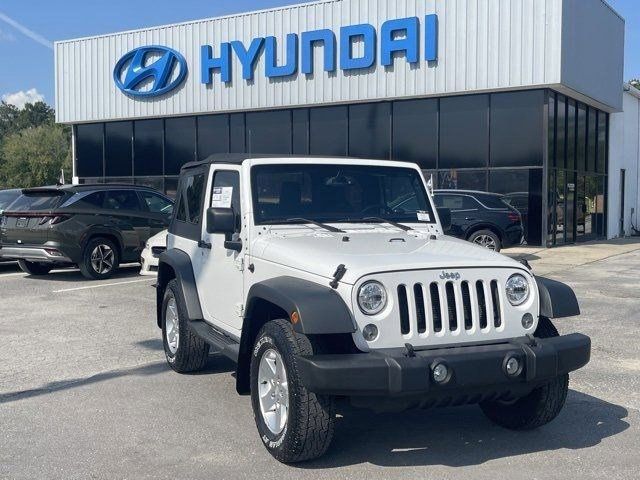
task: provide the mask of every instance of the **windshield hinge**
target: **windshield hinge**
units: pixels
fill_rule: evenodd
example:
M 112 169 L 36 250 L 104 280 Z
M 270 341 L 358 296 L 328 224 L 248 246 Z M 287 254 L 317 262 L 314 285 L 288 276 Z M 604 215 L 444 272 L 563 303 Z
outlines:
M 333 276 L 333 280 L 330 282 L 330 286 L 334 289 L 337 289 L 338 286 L 340 281 L 344 276 L 345 275 L 347 270 L 345 265 L 341 263 L 337 268 Z
M 236 268 L 240 271 L 242 272 L 244 269 L 244 257 L 238 257 L 235 262 Z
M 244 304 L 240 303 L 239 303 L 237 304 L 236 305 L 236 312 L 238 317 L 244 317 Z

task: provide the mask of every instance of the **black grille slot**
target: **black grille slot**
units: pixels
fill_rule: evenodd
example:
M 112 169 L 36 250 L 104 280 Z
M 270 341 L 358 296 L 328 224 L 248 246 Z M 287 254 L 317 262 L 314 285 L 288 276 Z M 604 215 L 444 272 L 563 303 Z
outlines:
M 433 321 L 433 326 L 434 332 L 442 332 L 442 326 L 441 307 L 439 293 L 438 284 L 434 282 L 430 284 L 430 293 L 432 309 Z
M 493 313 L 494 325 L 496 328 L 501 326 L 500 305 L 500 300 L 498 288 L 498 283 L 496 280 L 492 280 L 490 285 L 491 289 L 491 293 L 493 306 Z
M 456 331 L 458 327 L 458 321 L 456 307 L 456 301 L 455 297 L 454 286 L 452 282 L 446 282 L 446 291 L 447 305 L 449 317 L 449 327 L 450 331 Z
M 426 333 L 426 318 L 425 305 L 423 291 L 421 284 L 415 284 L 413 288 L 414 290 L 415 301 L 417 320 L 417 327 L 419 333 Z
M 399 285 L 397 289 L 398 293 L 398 300 L 399 304 L 400 316 L 401 333 L 404 335 L 410 334 L 410 324 L 408 306 L 407 293 L 405 285 Z
M 484 286 L 482 281 L 476 281 L 476 290 L 478 302 L 479 312 L 479 321 L 481 329 L 487 329 L 487 315 L 485 295 L 484 290 Z
M 461 291 L 463 304 L 464 324 L 466 330 L 470 330 L 473 328 L 472 317 L 472 311 L 470 294 L 469 283 L 465 280 L 461 285 Z

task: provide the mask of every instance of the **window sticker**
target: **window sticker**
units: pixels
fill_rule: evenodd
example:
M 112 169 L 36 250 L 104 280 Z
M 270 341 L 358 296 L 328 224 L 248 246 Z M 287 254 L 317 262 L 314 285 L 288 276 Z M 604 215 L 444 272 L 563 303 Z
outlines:
M 418 221 L 423 222 L 430 222 L 431 220 L 430 215 L 428 212 L 424 211 L 418 211 L 417 213 L 417 217 Z
M 231 206 L 233 191 L 233 187 L 214 187 L 212 194 L 212 201 L 211 206 L 214 208 L 230 208 Z

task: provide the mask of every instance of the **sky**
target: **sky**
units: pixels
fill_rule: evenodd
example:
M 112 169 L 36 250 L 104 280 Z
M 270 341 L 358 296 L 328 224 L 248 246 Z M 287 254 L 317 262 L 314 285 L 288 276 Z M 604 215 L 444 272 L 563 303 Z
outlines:
M 0 0 L 0 99 L 21 107 L 25 102 L 43 100 L 50 104 L 54 104 L 54 82 L 53 41 L 102 34 L 223 15 L 303 2 L 299 0 L 179 0 L 157 0 L 135 3 L 130 0 L 113 0 L 105 1 L 83 0 Z M 610 5 L 626 19 L 626 39 L 625 80 L 640 78 L 640 13 L 637 0 L 608 0 Z

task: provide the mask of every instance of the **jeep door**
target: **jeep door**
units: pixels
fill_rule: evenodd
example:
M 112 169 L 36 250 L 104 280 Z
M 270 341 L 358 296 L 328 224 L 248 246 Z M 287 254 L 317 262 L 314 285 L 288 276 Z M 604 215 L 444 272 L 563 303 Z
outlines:
M 238 252 L 225 248 L 225 234 L 207 234 L 206 222 L 203 222 L 202 237 L 202 247 L 197 261 L 194 266 L 203 313 L 211 323 L 222 325 L 239 333 L 242 327 L 242 311 L 244 287 L 243 282 L 243 263 L 244 251 Z M 211 207 L 232 208 L 236 218 L 236 233 L 231 237 L 235 240 L 239 239 L 242 226 L 242 211 L 240 185 L 240 168 L 233 166 L 214 166 L 207 196 L 204 211 Z

